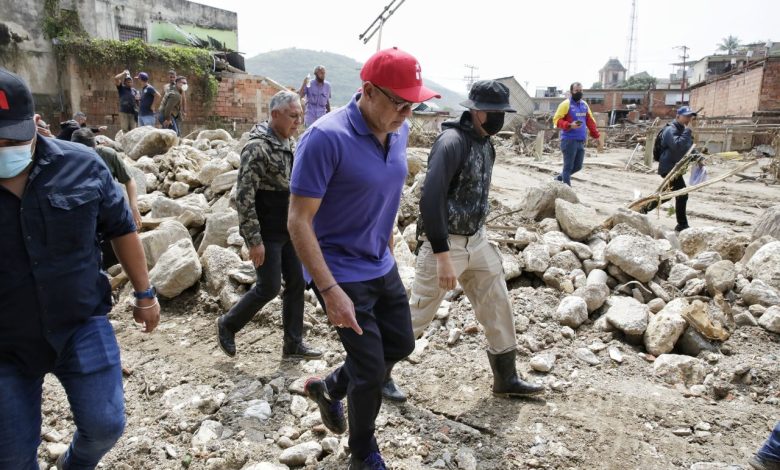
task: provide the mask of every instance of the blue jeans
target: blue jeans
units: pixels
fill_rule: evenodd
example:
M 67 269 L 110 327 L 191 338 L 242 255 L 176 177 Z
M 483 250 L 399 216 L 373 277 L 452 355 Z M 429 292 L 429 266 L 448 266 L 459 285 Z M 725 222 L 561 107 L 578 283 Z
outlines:
M 563 155 L 563 168 L 561 172 L 555 179 L 571 186 L 571 176 L 582 169 L 585 155 L 585 142 L 571 139 L 563 139 L 560 144 Z
M 761 458 L 767 460 L 780 462 L 780 422 L 778 422 L 771 433 L 767 440 L 757 454 Z
M 149 126 L 154 127 L 155 125 L 156 119 L 155 115 L 139 115 L 138 120 L 139 127 L 140 126 Z
M 60 352 L 53 373 L 58 379 L 66 392 L 76 426 L 76 432 L 66 453 L 64 468 L 68 470 L 92 470 L 122 435 L 125 423 L 121 368 L 118 345 L 109 321 L 106 316 L 96 316 L 77 328 Z M 0 361 L 0 470 L 38 470 L 37 449 L 40 444 L 41 414 L 43 375 L 24 375 L 12 364 Z

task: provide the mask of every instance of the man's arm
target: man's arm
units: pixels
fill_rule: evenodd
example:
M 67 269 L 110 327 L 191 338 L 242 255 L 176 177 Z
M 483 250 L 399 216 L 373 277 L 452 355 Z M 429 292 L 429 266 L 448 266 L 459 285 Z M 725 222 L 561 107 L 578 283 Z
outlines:
M 241 154 L 236 191 L 236 205 L 239 221 L 239 230 L 248 247 L 251 260 L 256 268 L 264 263 L 265 250 L 262 239 L 260 223 L 256 208 L 256 201 L 258 185 L 265 175 L 266 150 L 258 140 L 244 147 Z
M 298 93 L 301 98 L 305 98 L 306 92 L 306 90 L 309 80 L 307 76 L 303 81 L 302 85 L 299 90 Z
M 587 110 L 586 121 L 586 125 L 592 138 L 597 139 L 601 136 L 598 130 L 597 125 L 593 116 L 591 112 L 590 108 L 586 103 Z
M 157 109 L 160 104 L 162 97 L 160 93 L 159 93 L 155 88 L 153 101 L 151 105 L 151 108 L 153 112 Z
M 692 143 L 691 127 L 686 126 L 682 133 L 676 134 L 677 127 L 672 125 L 666 127 L 662 136 L 663 145 L 667 147 L 675 155 L 681 155 L 688 151 Z
M 130 72 L 127 70 L 123 70 L 125 71 L 121 72 L 114 77 L 114 82 L 116 86 L 120 86 L 122 84 L 123 78 Z
M 351 328 L 358 334 L 362 334 L 362 330 L 358 324 L 355 315 L 354 305 L 351 300 L 336 282 L 325 261 L 313 228 L 313 219 L 320 207 L 321 199 L 299 196 L 291 194 L 288 218 L 288 230 L 296 252 L 301 261 L 311 275 L 314 283 L 317 287 L 325 303 L 325 309 L 330 320 L 335 326 Z
M 131 232 L 111 240 L 112 247 L 123 268 L 136 292 L 146 291 L 151 285 L 148 274 L 143 246 L 137 233 Z M 148 333 L 153 331 L 158 325 L 160 317 L 160 308 L 157 298 L 151 299 L 136 299 L 133 310 L 133 315 L 136 322 L 144 325 L 143 331 Z
M 127 192 L 128 197 L 128 201 L 133 217 L 138 232 L 140 232 L 142 227 L 142 218 L 140 212 L 138 208 L 137 199 L 137 186 L 135 181 L 132 177 L 124 184 Z
M 564 130 L 568 130 L 574 126 L 573 128 L 580 127 L 572 123 L 570 118 L 568 115 L 570 107 L 569 100 L 567 99 L 559 104 L 558 108 L 557 108 L 553 118 L 553 126 Z

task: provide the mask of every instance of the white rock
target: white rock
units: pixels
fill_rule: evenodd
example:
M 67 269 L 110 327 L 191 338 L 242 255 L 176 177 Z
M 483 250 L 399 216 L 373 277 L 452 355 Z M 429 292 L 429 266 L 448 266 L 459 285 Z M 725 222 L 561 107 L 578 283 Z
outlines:
M 575 352 L 575 356 L 580 360 L 590 365 L 596 365 L 600 364 L 600 360 L 598 358 L 590 349 L 586 348 L 578 348 Z
M 684 264 L 679 263 L 672 266 L 667 281 L 678 289 L 683 287 L 689 280 L 697 278 L 700 272 Z
M 256 271 L 251 261 L 247 261 L 242 263 L 239 267 L 228 272 L 228 276 L 233 280 L 240 284 L 247 285 L 253 285 L 256 281 Z
M 189 191 L 190 187 L 189 185 L 183 182 L 178 181 L 173 183 L 172 183 L 168 190 L 168 195 L 172 198 L 176 199 L 187 195 Z
M 234 169 L 231 163 L 225 159 L 215 159 L 205 164 L 201 169 L 197 176 L 198 182 L 204 186 L 208 186 L 212 184 L 213 180 L 218 176 L 233 170 Z
M 161 256 L 166 252 L 171 245 L 181 240 L 191 240 L 189 233 L 186 227 L 177 221 L 171 220 L 165 220 L 154 230 L 141 233 L 140 238 L 143 246 L 148 269 L 153 267 Z
M 229 274 L 232 270 L 239 269 L 243 263 L 241 259 L 231 250 L 214 245 L 210 245 L 203 254 L 200 259 L 204 274 L 205 288 L 211 295 L 216 296 L 222 291 L 229 279 Z
M 228 246 L 227 238 L 229 230 L 233 227 L 238 226 L 238 215 L 235 210 L 231 209 L 227 211 L 211 215 L 207 218 L 206 227 L 202 241 L 198 248 L 198 253 L 203 254 L 206 248 L 212 245 L 215 245 L 223 248 Z
M 320 443 L 324 452 L 328 454 L 332 454 L 336 452 L 339 448 L 339 440 L 334 437 L 330 436 L 321 440 Z
M 145 126 L 131 130 L 125 135 L 122 141 L 122 146 L 127 152 L 127 156 L 133 160 L 137 160 L 143 156 L 152 157 L 166 153 L 169 149 L 175 145 L 178 140 L 175 131 L 164 129 L 157 129 Z
M 658 356 L 672 351 L 676 342 L 684 332 L 687 325 L 686 320 L 682 317 L 681 313 L 689 304 L 687 300 L 683 298 L 678 298 L 673 300 L 668 304 L 657 314 L 652 316 L 649 321 L 647 329 L 644 334 L 644 343 L 648 352 L 653 355 Z
M 760 248 L 753 256 L 748 263 L 746 267 L 747 275 L 754 279 L 758 279 L 775 289 L 780 289 L 780 241 L 776 241 L 768 243 Z
M 56 442 L 58 443 L 50 443 L 46 444 L 46 449 L 51 459 L 56 459 L 66 452 L 69 446 L 66 444 Z
M 517 243 L 516 244 L 522 249 L 523 249 L 530 244 L 538 241 L 538 237 L 536 233 L 532 232 L 521 226 L 517 230 L 514 237 Z
M 289 466 L 297 466 L 304 465 L 310 457 L 318 458 L 323 450 L 321 445 L 316 442 L 312 441 L 296 445 L 284 450 L 279 457 L 280 462 Z
M 197 431 L 193 436 L 191 443 L 193 447 L 202 447 L 207 445 L 213 441 L 221 438 L 223 431 L 223 426 L 220 422 L 211 420 L 204 420 Z
M 226 130 L 222 129 L 207 129 L 209 130 L 204 130 L 199 133 L 196 140 L 221 140 L 227 142 L 233 141 L 232 137 Z
M 556 218 L 563 232 L 573 240 L 580 241 L 585 240 L 600 224 L 598 215 L 594 209 L 582 204 L 571 203 L 562 199 L 555 200 L 555 212 Z
M 758 320 L 758 324 L 767 330 L 776 333 L 780 333 L 780 306 L 772 306 L 765 311 Z
M 169 247 L 157 261 L 149 273 L 150 281 L 156 288 L 160 295 L 167 298 L 174 298 L 193 285 L 200 279 L 202 272 L 202 266 L 190 239 L 186 238 L 178 241 Z
M 658 248 L 651 238 L 643 238 L 626 235 L 621 235 L 609 241 L 605 253 L 606 259 L 634 278 L 644 283 L 652 280 L 659 268 L 660 262 Z
M 243 414 L 244 417 L 249 418 L 253 418 L 259 421 L 264 422 L 268 420 L 272 415 L 272 410 L 270 405 L 266 400 L 262 400 L 256 399 L 257 400 L 252 400 L 247 403 L 248 405 Z
M 691 259 L 687 263 L 690 267 L 699 271 L 703 271 L 713 264 L 717 263 L 723 259 L 719 253 L 715 251 L 704 251 L 697 254 Z
M 749 285 L 741 290 L 740 294 L 743 300 L 748 306 L 759 305 L 767 307 L 775 305 L 780 305 L 780 294 L 774 289 L 759 279 L 754 279 Z
M 525 268 L 526 271 L 538 273 L 543 273 L 548 269 L 550 260 L 550 255 L 548 247 L 546 245 L 539 243 L 533 243 L 528 245 L 523 252 L 523 256 Z
M 402 236 L 408 247 L 411 252 L 413 252 L 416 250 L 418 242 L 417 237 L 417 223 L 411 223 L 405 227 L 403 231 Z
M 588 308 L 585 300 L 578 296 L 571 295 L 564 298 L 560 303 L 556 311 L 556 320 L 562 325 L 577 328 L 588 319 Z
M 744 254 L 745 248 L 751 240 L 749 236 L 735 233 L 730 230 L 722 228 L 706 227 L 695 227 L 682 231 L 678 236 L 682 250 L 686 255 L 693 256 L 704 251 L 715 251 L 719 253 L 723 259 L 728 259 L 734 262 L 739 261 Z
M 279 464 L 268 462 L 259 462 L 261 463 L 254 464 L 244 468 L 241 470 L 289 470 L 289 467 L 287 465 Z
M 737 272 L 734 263 L 728 260 L 723 260 L 713 264 L 706 269 L 705 276 L 705 280 L 708 292 L 712 295 L 719 293 L 726 293 L 734 287 L 736 280 Z
M 589 246 L 583 243 L 573 241 L 566 244 L 563 249 L 571 251 L 582 261 L 590 259 L 593 255 L 592 251 Z
M 533 370 L 546 373 L 551 371 L 554 365 L 556 357 L 552 354 L 540 354 L 531 358 L 529 364 Z
M 306 399 L 298 395 L 293 395 L 290 406 L 290 410 L 293 415 L 298 418 L 303 417 L 307 413 L 308 407 L 308 403 Z
M 619 364 L 623 362 L 624 358 L 622 352 L 616 347 L 613 346 L 608 348 L 608 353 L 611 359 L 615 362 Z
M 641 303 L 632 297 L 614 296 L 608 298 L 608 305 L 606 315 L 607 321 L 616 328 L 631 336 L 641 336 L 647 328 L 649 319 L 649 310 L 647 305 Z
M 461 447 L 463 448 L 459 448 L 456 454 L 456 458 L 458 465 L 458 470 L 477 470 L 477 460 L 472 450 L 466 447 Z
M 654 364 L 654 374 L 668 383 L 673 385 L 678 384 L 684 384 L 688 386 L 701 383 L 706 375 L 705 362 L 691 356 L 671 354 L 662 354 L 655 359 Z
M 571 244 L 571 239 L 563 232 L 555 230 L 551 230 L 544 233 L 542 237 L 542 242 L 548 247 L 548 251 L 551 257 L 556 255 L 564 250 L 566 245 Z
M 586 303 L 588 313 L 592 313 L 603 306 L 609 296 L 610 290 L 606 284 L 589 284 L 575 290 L 573 294 L 574 296 L 581 297 Z
M 237 181 L 238 174 L 238 170 L 233 170 L 228 172 L 217 175 L 212 181 L 210 188 L 214 194 L 219 194 L 224 192 L 230 190 Z
M 575 192 L 569 186 L 557 181 L 552 181 L 540 187 L 531 187 L 526 189 L 525 194 L 521 195 L 517 200 L 521 201 L 520 211 L 522 216 L 539 221 L 543 219 L 555 216 L 555 203 L 557 199 L 563 199 L 574 203 L 579 202 Z

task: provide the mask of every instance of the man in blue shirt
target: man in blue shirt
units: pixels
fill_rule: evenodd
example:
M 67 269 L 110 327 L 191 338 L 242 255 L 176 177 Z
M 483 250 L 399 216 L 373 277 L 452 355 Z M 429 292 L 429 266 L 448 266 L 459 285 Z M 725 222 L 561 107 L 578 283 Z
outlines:
M 347 355 L 345 362 L 324 380 L 310 378 L 305 387 L 308 395 L 317 402 L 324 424 L 336 434 L 346 430 L 341 400 L 348 397 L 351 459 L 349 469 L 354 470 L 378 470 L 385 469 L 374 434 L 375 420 L 382 402 L 381 388 L 387 369 L 413 352 L 414 342 L 408 300 L 392 254 L 394 224 L 407 171 L 406 148 L 409 127 L 406 121 L 414 104 L 440 96 L 422 85 L 420 64 L 409 54 L 394 48 L 376 52 L 361 69 L 362 89 L 349 104 L 319 119 L 302 137 L 296 155 L 290 185 L 291 195 L 288 228 L 296 250 L 306 269 L 305 275 L 339 335 Z
M 138 102 L 140 101 L 140 95 L 137 90 L 133 87 L 133 80 L 128 70 L 123 71 L 114 77 L 114 82 L 117 89 L 119 100 L 119 122 L 121 130 L 127 132 L 137 127 Z
M 40 441 L 42 387 L 45 374 L 54 373 L 66 391 L 77 429 L 68 450 L 57 460 L 57 468 L 92 469 L 121 436 L 124 428 L 124 404 L 119 350 L 113 330 L 106 316 L 111 308 L 111 289 L 106 274 L 100 270 L 99 236 L 111 240 L 117 255 L 136 292 L 133 314 L 136 321 L 145 325 L 145 331 L 152 332 L 159 321 L 159 305 L 149 281 L 143 249 L 127 204 L 105 164 L 89 149 L 79 144 L 36 136 L 33 99 L 29 87 L 17 76 L 0 67 L 0 260 L 0 367 L 0 469 L 38 470 L 36 451 Z
M 315 80 L 310 82 L 308 74 L 304 80 L 298 95 L 305 99 L 306 104 L 305 108 L 304 125 L 307 127 L 311 126 L 316 120 L 330 112 L 331 84 L 325 80 L 325 76 L 326 72 L 324 66 L 318 65 L 314 70 Z
M 155 126 L 156 117 L 153 109 L 155 101 L 161 97 L 160 93 L 151 85 L 149 83 L 149 78 L 148 74 L 144 72 L 141 72 L 135 77 L 141 81 L 142 86 L 138 117 L 138 126 Z

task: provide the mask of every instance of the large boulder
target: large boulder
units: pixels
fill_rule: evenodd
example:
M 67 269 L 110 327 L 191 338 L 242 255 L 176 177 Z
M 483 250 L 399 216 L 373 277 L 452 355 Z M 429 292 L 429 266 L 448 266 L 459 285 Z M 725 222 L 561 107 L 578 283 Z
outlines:
M 755 240 L 767 235 L 774 237 L 776 239 L 780 239 L 780 205 L 775 205 L 765 210 L 765 212 L 759 217 L 754 226 L 752 233 L 752 239 Z
M 164 197 L 157 197 L 152 200 L 151 207 L 151 218 L 178 217 L 188 210 L 196 214 L 201 223 L 195 225 L 202 226 L 205 221 L 205 213 L 209 208 L 208 203 L 204 195 L 199 193 L 193 193 L 176 200 L 174 200 Z
M 230 273 L 240 268 L 242 264 L 240 257 L 231 250 L 214 245 L 210 245 L 200 257 L 206 289 L 208 293 L 214 296 L 218 296 L 229 281 Z
M 555 216 L 563 232 L 573 240 L 578 241 L 586 240 L 593 231 L 600 225 L 597 212 L 592 208 L 581 204 L 571 203 L 563 199 L 555 199 Z
M 691 257 L 703 251 L 717 251 L 723 258 L 736 262 L 743 257 L 745 249 L 751 240 L 747 235 L 737 234 L 730 230 L 722 228 L 706 227 L 696 227 L 683 230 L 678 236 L 681 246 L 683 252 Z
M 667 280 L 670 284 L 679 289 L 683 287 L 689 280 L 697 278 L 701 272 L 681 263 L 673 265 L 669 273 Z
M 576 296 L 568 296 L 563 298 L 556 311 L 555 318 L 561 325 L 568 326 L 572 328 L 577 328 L 588 319 L 588 309 L 585 301 L 583 298 Z
M 647 329 L 644 334 L 644 343 L 648 352 L 656 356 L 671 352 L 680 336 L 684 333 L 687 323 L 681 314 L 682 310 L 688 306 L 688 301 L 682 298 L 672 300 L 658 313 L 650 318 Z
M 171 130 L 150 128 L 145 126 L 131 131 L 124 137 L 126 142 L 130 140 L 130 136 L 137 132 L 142 133 L 141 137 L 136 141 L 132 147 L 123 146 L 127 151 L 127 156 L 132 159 L 136 160 L 143 156 L 153 157 L 159 155 L 165 154 L 169 150 L 177 143 L 178 138 L 175 132 Z
M 228 234 L 231 227 L 235 227 L 239 225 L 238 214 L 235 210 L 231 209 L 226 211 L 212 214 L 207 218 L 205 231 L 202 241 L 198 248 L 198 253 L 202 255 L 208 246 L 215 245 L 222 247 L 228 247 Z
M 614 296 L 608 298 L 606 317 L 607 321 L 616 328 L 629 336 L 636 337 L 641 337 L 647 328 L 649 319 L 649 308 L 632 297 Z
M 150 273 L 150 282 L 154 285 L 161 296 L 168 298 L 174 298 L 193 285 L 200 279 L 202 272 L 202 266 L 191 240 L 187 238 L 180 240 L 168 248 L 159 259 Z
M 316 440 L 295 445 L 284 450 L 279 457 L 279 461 L 284 464 L 290 466 L 302 466 L 311 458 L 317 459 L 322 453 L 322 447 Z
M 761 280 L 775 289 L 780 289 L 780 241 L 774 241 L 763 246 L 755 253 L 746 266 L 746 270 L 749 277 Z
M 764 235 L 754 240 L 746 247 L 744 257 L 739 261 L 743 266 L 747 264 L 753 256 L 760 248 L 769 243 L 778 240 L 770 235 Z
M 210 188 L 214 194 L 219 194 L 230 190 L 237 181 L 238 174 L 238 170 L 233 170 L 218 175 L 212 180 Z
M 600 308 L 601 308 L 608 298 L 610 291 L 608 287 L 605 283 L 597 283 L 593 284 L 586 284 L 585 286 L 577 288 L 574 292 L 573 296 L 581 297 L 586 303 L 588 313 L 591 313 Z M 596 272 L 597 270 L 591 271 Z
M 165 220 L 154 230 L 141 233 L 140 238 L 143 246 L 148 268 L 152 268 L 172 244 L 185 239 L 190 240 L 190 235 L 186 227 L 178 221 L 172 220 Z
M 205 164 L 197 175 L 197 179 L 200 184 L 204 186 L 209 186 L 217 176 L 231 171 L 234 169 L 232 164 L 226 159 L 217 158 Z
M 719 293 L 726 293 L 734 287 L 736 281 L 737 273 L 734 263 L 728 260 L 722 260 L 708 267 L 705 273 L 705 279 L 708 292 L 713 296 Z
M 548 246 L 540 243 L 532 243 L 527 246 L 523 252 L 523 257 L 525 269 L 526 271 L 543 274 L 549 268 L 550 258 Z
M 654 374 L 666 382 L 673 385 L 682 384 L 689 386 L 699 384 L 704 380 L 706 373 L 706 368 L 704 362 L 699 359 L 687 355 L 665 354 L 661 354 L 654 362 Z
M 233 139 L 231 135 L 227 131 L 223 129 L 210 129 L 208 130 L 204 130 L 199 133 L 196 140 L 204 140 L 202 139 L 211 140 L 222 140 L 230 143 Z
M 749 306 L 754 305 L 761 305 L 767 307 L 776 305 L 780 305 L 780 294 L 776 290 L 759 279 L 754 279 L 751 283 L 740 291 L 740 294 L 744 303 Z
M 528 188 L 525 195 L 519 199 L 523 201 L 519 209 L 522 216 L 540 221 L 546 218 L 555 218 L 555 209 L 556 200 L 561 199 L 574 203 L 578 203 L 579 201 L 573 189 L 564 183 L 553 181 L 539 187 Z
M 565 250 L 551 257 L 550 262 L 550 266 L 559 268 L 568 273 L 582 268 L 582 264 L 576 254 L 569 250 Z
M 612 216 L 612 225 L 625 224 L 632 227 L 642 234 L 653 237 L 655 233 L 651 220 L 648 216 L 625 208 L 619 208 Z
M 618 267 L 624 272 L 641 282 L 645 283 L 653 279 L 659 268 L 660 262 L 660 255 L 657 246 L 652 239 L 645 237 L 638 237 L 627 235 L 620 235 L 612 240 L 607 246 L 605 254 L 607 260 Z
M 774 306 L 767 309 L 761 316 L 758 321 L 759 325 L 771 332 L 776 333 L 780 333 L 780 306 Z

